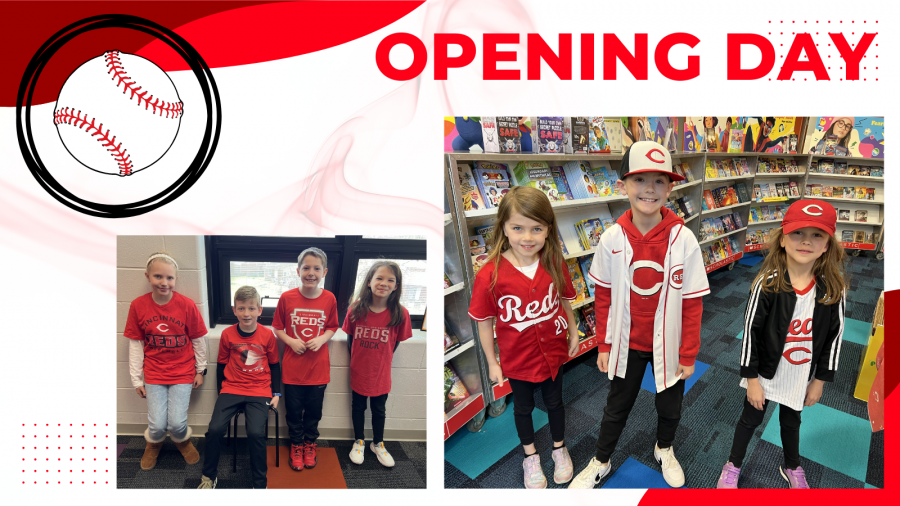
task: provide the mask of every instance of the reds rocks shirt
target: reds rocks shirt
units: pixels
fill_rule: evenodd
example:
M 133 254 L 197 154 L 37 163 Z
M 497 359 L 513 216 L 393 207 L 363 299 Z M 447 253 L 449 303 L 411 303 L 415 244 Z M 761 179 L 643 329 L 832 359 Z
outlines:
M 494 269 L 493 262 L 486 263 L 479 271 L 474 284 L 472 298 L 468 314 L 473 320 L 482 321 L 492 318 L 496 318 L 496 335 L 504 375 L 508 378 L 532 382 L 541 382 L 549 378 L 555 378 L 560 368 L 568 359 L 568 323 L 566 314 L 559 300 L 559 292 L 549 274 L 539 264 L 532 280 L 501 255 L 496 285 L 492 294 L 490 287 Z M 566 265 L 561 264 L 565 285 L 562 290 L 563 298 L 571 302 L 576 296 Z
M 156 304 L 149 293 L 135 299 L 130 306 L 124 336 L 131 339 L 144 341 L 144 383 L 166 385 L 192 383 L 196 373 L 196 362 L 191 339 L 201 338 L 207 334 L 207 329 L 194 301 L 174 291 L 171 300 L 163 305 Z
M 226 364 L 225 375 L 221 393 L 226 393 L 243 396 L 272 397 L 270 363 L 274 364 L 278 363 L 278 352 L 275 334 L 268 328 L 259 324 L 253 335 L 249 337 L 242 337 L 238 332 L 238 323 L 224 330 L 220 338 L 217 362 L 221 364 Z
M 276 329 L 285 331 L 290 337 L 307 342 L 329 330 L 336 331 L 339 327 L 337 312 L 336 297 L 330 292 L 324 289 L 318 298 L 312 299 L 303 296 L 298 288 L 283 293 L 279 299 L 271 325 Z M 314 352 L 310 350 L 301 355 L 286 347 L 283 356 L 282 383 L 297 385 L 322 385 L 330 382 L 330 362 L 328 346 L 324 346 Z
M 807 389 L 810 382 L 810 370 L 812 366 L 812 320 L 816 302 L 815 279 L 804 291 L 795 290 L 797 297 L 796 305 L 788 329 L 788 334 L 783 351 L 774 376 L 769 380 L 759 375 L 758 379 L 767 400 L 786 406 L 796 411 L 802 411 Z M 747 389 L 748 378 L 742 378 L 740 385 Z
M 344 322 L 343 328 L 351 342 L 350 378 L 352 390 L 361 395 L 372 397 L 388 394 L 391 389 L 391 366 L 395 345 L 412 337 L 412 332 L 410 318 L 407 310 L 403 307 L 403 321 L 398 325 L 389 328 L 391 315 L 389 310 L 376 313 L 370 311 L 364 319 L 352 322 L 349 310 Z

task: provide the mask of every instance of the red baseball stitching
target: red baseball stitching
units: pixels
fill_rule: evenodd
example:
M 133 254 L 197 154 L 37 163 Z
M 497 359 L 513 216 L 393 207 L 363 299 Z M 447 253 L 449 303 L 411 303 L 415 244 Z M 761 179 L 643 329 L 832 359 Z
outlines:
M 116 50 L 104 52 L 104 59 L 109 70 L 108 73 L 113 75 L 113 80 L 117 80 L 116 87 L 123 86 L 123 94 L 130 92 L 130 99 L 136 99 L 139 106 L 143 104 L 146 110 L 152 109 L 152 114 L 158 114 L 167 118 L 179 118 L 183 112 L 182 110 L 183 106 L 182 102 L 169 102 L 163 101 L 150 95 L 148 91 L 141 91 L 143 87 L 135 86 L 136 82 L 126 72 L 120 59 L 120 52 Z
M 133 165 L 130 159 L 130 155 L 122 147 L 122 142 L 116 143 L 116 137 L 112 136 L 108 128 L 105 133 L 102 130 L 103 124 L 96 125 L 94 118 L 89 118 L 87 114 L 80 115 L 81 111 L 76 111 L 67 107 L 54 112 L 54 125 L 66 124 L 74 126 L 80 129 L 84 130 L 92 136 L 96 136 L 98 141 L 109 151 L 119 166 L 119 176 L 127 176 L 133 174 Z

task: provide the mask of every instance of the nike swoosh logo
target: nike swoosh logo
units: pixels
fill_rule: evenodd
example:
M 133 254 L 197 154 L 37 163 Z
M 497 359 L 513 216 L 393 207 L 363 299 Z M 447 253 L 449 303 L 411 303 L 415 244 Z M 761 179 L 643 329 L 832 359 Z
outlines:
M 617 251 L 613 250 L 612 249 L 612 254 L 616 254 L 621 252 L 622 250 Z

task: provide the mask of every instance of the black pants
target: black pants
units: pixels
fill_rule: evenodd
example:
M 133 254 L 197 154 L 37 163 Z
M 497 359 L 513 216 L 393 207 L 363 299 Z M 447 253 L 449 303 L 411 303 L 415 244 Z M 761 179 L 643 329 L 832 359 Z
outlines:
M 243 408 L 250 460 L 251 474 L 254 489 L 266 488 L 267 482 L 267 470 L 265 428 L 267 422 L 270 397 L 253 397 L 222 393 L 217 399 L 206 435 L 203 470 L 204 475 L 214 480 L 217 475 L 217 468 L 219 461 L 221 446 L 229 424 L 238 410 Z
M 559 371 L 555 380 L 549 378 L 539 383 L 512 379 L 508 380 L 512 389 L 514 400 L 514 419 L 518 435 L 522 445 L 529 445 L 534 443 L 535 436 L 532 418 L 532 413 L 535 406 L 534 397 L 534 389 L 540 386 L 544 402 L 548 412 L 549 424 L 552 438 L 554 442 L 564 442 L 565 422 L 565 413 L 562 399 L 563 373 Z
M 364 416 L 368 401 L 372 414 L 373 442 L 376 444 L 383 442 L 386 413 L 385 407 L 388 394 L 375 397 L 368 397 L 352 391 L 352 421 L 356 440 L 365 440 L 364 431 Z
M 318 424 L 322 416 L 322 410 L 325 390 L 327 385 L 296 385 L 284 384 L 284 398 L 286 409 L 286 419 L 289 431 L 290 440 L 292 445 L 301 445 L 307 442 L 315 443 L 319 436 Z
M 639 393 L 644 373 L 648 364 L 652 363 L 653 353 L 629 349 L 625 378 L 613 377 L 596 446 L 596 458 L 603 463 L 608 462 L 615 448 Z M 655 403 L 658 417 L 657 424 L 657 446 L 662 449 L 671 447 L 680 421 L 685 384 L 684 380 L 679 380 L 676 384 L 655 395 Z M 611 362 L 608 367 L 616 367 Z
M 735 434 L 729 459 L 735 467 L 741 468 L 749 442 L 756 428 L 762 423 L 769 401 L 765 401 L 762 411 L 752 406 L 745 397 L 742 415 L 735 429 Z M 799 431 L 801 423 L 801 411 L 796 411 L 780 404 L 779 418 L 785 468 L 795 469 L 800 465 L 799 442 Z

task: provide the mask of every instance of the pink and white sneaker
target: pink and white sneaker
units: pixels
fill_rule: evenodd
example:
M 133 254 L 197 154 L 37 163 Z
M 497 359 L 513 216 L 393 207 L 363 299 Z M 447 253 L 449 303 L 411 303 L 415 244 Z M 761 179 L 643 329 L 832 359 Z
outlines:
M 573 478 L 574 469 L 572 461 L 566 447 L 564 446 L 559 448 L 554 449 L 551 455 L 555 465 L 554 476 L 554 480 L 556 484 L 561 484 L 569 482 Z
M 738 481 L 741 469 L 736 467 L 729 461 L 723 468 L 717 484 L 717 489 L 738 489 Z
M 526 489 L 543 489 L 547 487 L 547 481 L 541 467 L 540 459 L 539 455 L 535 454 L 525 458 L 523 463 L 524 475 L 524 483 Z
M 791 489 L 810 489 L 805 476 L 805 471 L 799 466 L 794 470 L 792 470 L 783 466 L 780 466 L 780 473 L 788 482 Z

